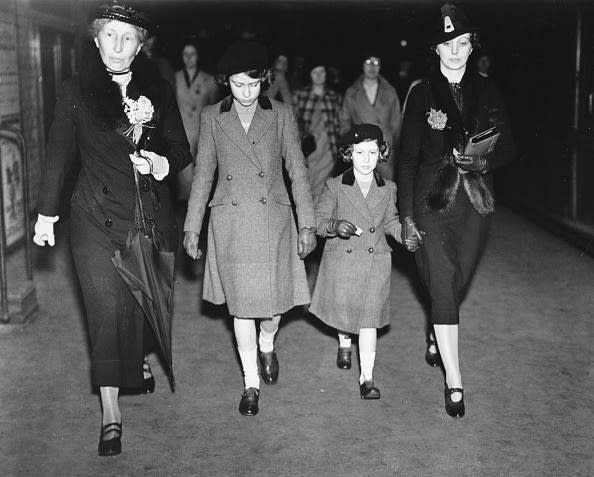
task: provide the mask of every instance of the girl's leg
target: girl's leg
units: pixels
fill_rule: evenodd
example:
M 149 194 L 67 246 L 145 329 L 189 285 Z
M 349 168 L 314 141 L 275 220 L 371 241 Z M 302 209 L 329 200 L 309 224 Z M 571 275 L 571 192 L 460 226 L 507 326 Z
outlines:
M 99 387 L 103 414 L 102 415 L 102 426 L 113 423 L 117 423 L 121 424 L 122 420 L 118 402 L 119 387 Z M 108 432 L 102 436 L 102 440 L 109 440 L 115 437 L 119 437 L 113 432 Z
M 255 323 L 253 319 L 242 319 L 234 318 L 234 330 L 237 346 L 241 361 L 244 375 L 244 384 L 246 389 L 251 388 L 259 389 L 259 382 L 257 358 L 257 344 Z
M 449 388 L 463 388 L 459 363 L 458 342 L 458 325 L 442 325 L 434 324 L 434 330 L 446 375 L 446 383 Z M 451 394 L 451 400 L 456 403 L 462 399 L 462 394 L 458 392 Z
M 259 344 L 260 352 L 264 353 L 268 353 L 274 351 L 274 339 L 279 327 L 280 319 L 280 315 L 276 315 L 271 319 L 264 319 L 260 321 L 260 327 Z
M 337 355 L 337 367 L 341 369 L 351 369 L 351 357 L 352 353 L 351 348 L 351 337 L 348 333 L 338 330 L 338 337 L 339 345 Z
M 360 384 L 366 381 L 373 381 L 373 371 L 376 353 L 377 335 L 377 328 L 362 328 L 359 332 L 359 351 L 361 372 L 360 379 Z

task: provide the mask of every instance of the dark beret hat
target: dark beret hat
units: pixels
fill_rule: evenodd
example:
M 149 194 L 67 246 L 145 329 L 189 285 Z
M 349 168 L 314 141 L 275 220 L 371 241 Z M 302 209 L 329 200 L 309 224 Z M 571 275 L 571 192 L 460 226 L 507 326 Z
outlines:
M 154 30 L 156 26 L 145 13 L 138 10 L 122 2 L 116 0 L 112 0 L 110 3 L 100 5 L 90 19 L 92 21 L 98 19 L 106 19 L 119 21 L 143 28 L 149 31 Z
M 437 30 L 432 40 L 432 44 L 437 45 L 453 39 L 466 33 L 476 32 L 479 30 L 471 24 L 466 15 L 463 6 L 453 1 L 447 1 L 441 8 L 441 19 Z
M 366 140 L 377 140 L 379 146 L 383 141 L 383 134 L 381 128 L 376 125 L 368 123 L 363 123 L 355 126 L 339 138 L 339 146 L 345 146 L 362 142 Z
M 265 46 L 258 42 L 253 40 L 238 40 L 228 47 L 220 59 L 217 66 L 217 73 L 231 75 L 252 70 L 262 70 L 268 68 L 268 59 L 267 50 Z

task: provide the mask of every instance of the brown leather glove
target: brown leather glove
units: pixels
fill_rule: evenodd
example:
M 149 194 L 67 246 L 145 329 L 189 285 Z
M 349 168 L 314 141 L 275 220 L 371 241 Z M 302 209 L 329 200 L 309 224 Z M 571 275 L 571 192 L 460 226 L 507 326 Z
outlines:
M 316 233 L 316 229 L 312 227 L 304 227 L 299 231 L 298 246 L 298 255 L 302 260 L 310 253 L 315 249 L 317 244 Z
M 357 227 L 349 221 L 338 219 L 330 219 L 328 223 L 326 228 L 328 233 L 333 235 L 337 235 L 342 238 L 347 239 L 356 233 Z
M 415 223 L 411 216 L 403 218 L 401 234 L 402 242 L 409 252 L 415 252 L 423 242 L 423 236 L 425 233 L 417 228 Z

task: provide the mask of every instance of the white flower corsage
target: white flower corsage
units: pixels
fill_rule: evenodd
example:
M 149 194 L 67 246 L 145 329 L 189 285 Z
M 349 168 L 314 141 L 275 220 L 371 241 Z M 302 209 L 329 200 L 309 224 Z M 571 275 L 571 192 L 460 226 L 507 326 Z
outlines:
M 447 121 L 447 114 L 440 110 L 436 110 L 431 108 L 429 112 L 427 113 L 428 119 L 427 118 L 428 123 L 433 129 L 442 130 L 445 128 Z
M 140 96 L 137 101 L 126 97 L 123 99 L 124 103 L 124 110 L 131 125 L 124 133 L 126 135 L 132 135 L 133 142 L 137 144 L 142 134 L 143 127 L 149 127 L 144 125 L 153 119 L 154 108 L 150 100 L 144 96 Z

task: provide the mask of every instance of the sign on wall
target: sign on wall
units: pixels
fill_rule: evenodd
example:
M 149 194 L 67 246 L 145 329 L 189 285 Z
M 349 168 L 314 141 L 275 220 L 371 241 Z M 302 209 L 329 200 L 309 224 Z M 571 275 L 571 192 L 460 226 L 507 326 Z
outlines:
M 18 120 L 20 108 L 19 97 L 19 86 L 18 67 L 17 48 L 16 25 L 0 19 L 0 119 L 2 123 Z
M 18 144 L 3 137 L 0 140 L 0 161 L 4 211 L 6 241 L 6 245 L 9 247 L 24 237 L 24 220 L 23 174 L 22 165 L 21 150 Z

